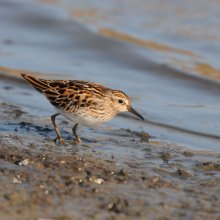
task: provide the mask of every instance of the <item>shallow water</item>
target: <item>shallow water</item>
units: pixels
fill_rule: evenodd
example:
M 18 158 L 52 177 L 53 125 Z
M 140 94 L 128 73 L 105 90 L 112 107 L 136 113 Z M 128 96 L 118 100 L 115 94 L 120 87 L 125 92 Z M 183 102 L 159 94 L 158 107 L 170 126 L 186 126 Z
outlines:
M 218 65 L 216 57 L 216 52 L 219 45 L 219 32 L 214 30 L 216 26 L 215 19 L 209 16 L 210 12 L 217 13 L 218 2 L 212 1 L 207 11 L 203 10 L 208 4 L 203 1 L 199 3 L 194 2 L 189 10 L 193 13 L 184 20 L 188 1 L 181 1 L 178 6 L 173 0 L 165 5 L 158 1 L 148 1 L 147 7 L 141 0 L 135 3 L 120 1 L 109 1 L 104 4 L 100 1 L 93 1 L 88 4 L 83 1 L 52 1 L 53 3 L 45 1 L 11 0 L 2 0 L 0 4 L 0 23 L 1 27 L 0 42 L 0 60 L 1 72 L 14 77 L 19 75 L 24 70 L 34 75 L 54 79 L 78 79 L 94 81 L 114 89 L 120 89 L 132 97 L 133 107 L 146 118 L 145 123 L 135 118 L 118 117 L 105 125 L 116 129 L 123 128 L 128 128 L 139 131 L 143 130 L 155 136 L 155 140 L 170 143 L 176 143 L 181 146 L 201 150 L 219 150 L 220 136 L 220 121 L 219 117 L 220 97 Z M 1 80 L 0 84 L 1 90 L 0 99 L 15 103 L 31 109 L 48 118 L 55 112 L 46 99 L 16 78 L 5 81 Z M 199 18 L 201 13 L 207 20 L 200 20 L 198 29 L 190 31 L 198 22 L 194 22 L 194 16 Z M 205 35 L 202 31 L 209 21 L 209 35 Z M 97 129 L 97 135 L 108 135 L 101 130 Z M 13 86 L 13 89 L 1 89 L 5 86 Z M 177 16 L 178 10 L 182 10 L 183 15 Z M 201 4 L 201 10 L 197 12 L 198 4 Z M 105 18 L 97 16 L 105 13 Z M 91 132 L 86 127 L 86 132 Z M 165 19 L 166 22 L 158 22 Z

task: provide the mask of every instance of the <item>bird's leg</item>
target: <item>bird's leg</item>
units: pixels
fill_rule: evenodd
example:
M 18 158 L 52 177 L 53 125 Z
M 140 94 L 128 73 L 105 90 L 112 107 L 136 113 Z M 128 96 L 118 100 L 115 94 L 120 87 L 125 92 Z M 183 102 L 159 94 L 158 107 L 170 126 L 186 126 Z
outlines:
M 76 138 L 79 143 L 82 143 L 80 139 L 76 133 L 76 131 L 78 124 L 76 123 L 72 130 L 74 135 L 75 135 Z
M 57 134 L 57 139 L 56 137 L 55 142 L 58 138 L 61 145 L 62 143 L 63 145 L 64 141 L 61 136 L 56 124 L 55 121 L 56 116 L 60 115 L 59 114 L 58 112 L 57 114 L 55 114 L 51 116 L 51 120 L 54 126 L 55 130 Z

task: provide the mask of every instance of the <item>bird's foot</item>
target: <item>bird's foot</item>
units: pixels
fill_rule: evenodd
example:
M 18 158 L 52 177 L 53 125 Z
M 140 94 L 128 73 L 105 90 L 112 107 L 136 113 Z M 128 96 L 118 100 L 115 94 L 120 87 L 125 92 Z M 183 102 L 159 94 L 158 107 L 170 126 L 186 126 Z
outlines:
M 58 136 L 55 140 L 55 143 L 58 139 L 60 144 L 64 144 L 64 140 L 62 139 L 63 138 Z
M 82 143 L 80 139 L 80 138 L 77 137 L 77 141 L 80 143 Z

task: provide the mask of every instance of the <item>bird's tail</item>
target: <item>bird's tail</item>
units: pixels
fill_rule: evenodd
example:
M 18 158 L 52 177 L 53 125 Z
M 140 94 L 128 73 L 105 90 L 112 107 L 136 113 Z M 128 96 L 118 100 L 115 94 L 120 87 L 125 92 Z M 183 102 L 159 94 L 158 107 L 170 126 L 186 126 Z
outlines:
M 49 89 L 49 80 L 47 80 L 39 78 L 26 74 L 21 74 L 21 76 L 27 80 L 38 92 L 43 93 L 43 91 Z

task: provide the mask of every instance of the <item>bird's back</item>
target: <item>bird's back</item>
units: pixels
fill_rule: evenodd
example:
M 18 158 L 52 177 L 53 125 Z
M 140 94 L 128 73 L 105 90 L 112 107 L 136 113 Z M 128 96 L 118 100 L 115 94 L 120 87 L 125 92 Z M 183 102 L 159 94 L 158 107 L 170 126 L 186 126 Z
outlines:
M 106 93 L 109 89 L 107 87 L 103 86 L 90 82 L 86 81 L 72 80 L 48 80 L 39 78 L 26 74 L 22 74 L 23 77 L 39 92 L 46 96 L 46 97 L 50 102 L 53 106 L 64 109 L 66 111 L 73 111 L 74 107 L 85 107 L 91 104 L 93 100 L 97 99 L 101 99 Z

